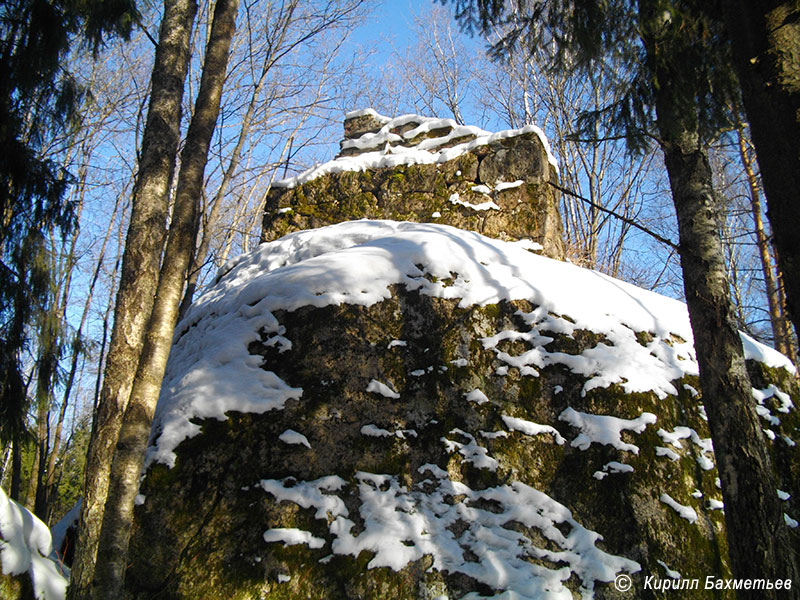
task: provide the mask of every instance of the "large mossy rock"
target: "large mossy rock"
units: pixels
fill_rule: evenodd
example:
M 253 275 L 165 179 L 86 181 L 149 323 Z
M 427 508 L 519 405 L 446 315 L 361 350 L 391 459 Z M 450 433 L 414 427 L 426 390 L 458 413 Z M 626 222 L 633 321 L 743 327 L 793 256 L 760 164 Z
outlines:
M 530 239 L 541 246 L 545 255 L 559 259 L 564 259 L 563 234 L 558 206 L 559 192 L 548 183 L 557 181 L 557 170 L 543 135 L 534 127 L 491 134 L 474 127 L 460 126 L 450 119 L 435 119 L 412 115 L 390 119 L 369 111 L 357 111 L 345 120 L 345 137 L 339 157 L 296 177 L 276 183 L 267 194 L 262 241 L 272 241 L 288 233 L 361 218 L 440 223 L 506 240 Z
M 518 247 L 448 228 L 426 225 L 360 222 L 290 236 L 243 258 L 196 304 L 180 326 L 159 410 L 134 533 L 126 590 L 134 598 L 327 599 L 662 598 L 643 586 L 647 576 L 666 580 L 677 570 L 683 578 L 729 575 L 721 499 L 684 311 L 679 303 L 577 267 L 530 254 Z M 750 366 L 786 501 L 786 515 L 798 516 L 797 389 L 786 360 L 746 339 Z M 634 580 L 631 591 L 620 593 L 612 582 L 625 574 Z M 681 598 L 718 597 L 702 589 L 681 592 Z

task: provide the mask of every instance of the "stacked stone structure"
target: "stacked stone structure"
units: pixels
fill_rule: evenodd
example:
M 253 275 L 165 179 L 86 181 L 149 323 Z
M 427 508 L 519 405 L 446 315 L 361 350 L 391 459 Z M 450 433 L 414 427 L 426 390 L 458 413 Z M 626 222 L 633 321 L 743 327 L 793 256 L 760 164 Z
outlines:
M 268 193 L 261 241 L 272 241 L 288 233 L 360 218 L 439 223 L 477 232 L 503 240 L 532 240 L 549 257 L 564 260 L 561 220 L 558 209 L 559 192 L 548 183 L 557 181 L 558 171 L 545 139 L 538 128 L 531 126 L 492 134 L 479 128 L 459 125 L 453 120 L 407 115 L 391 119 L 368 109 L 347 114 L 344 124 L 344 137 L 338 157 L 298 176 L 278 182 Z

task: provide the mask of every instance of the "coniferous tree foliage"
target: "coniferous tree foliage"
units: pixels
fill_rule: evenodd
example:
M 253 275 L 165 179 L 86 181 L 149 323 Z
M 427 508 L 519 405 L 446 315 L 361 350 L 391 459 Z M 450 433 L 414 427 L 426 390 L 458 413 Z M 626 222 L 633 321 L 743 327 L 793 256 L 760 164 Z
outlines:
M 51 274 L 45 248 L 45 237 L 50 234 L 63 236 L 76 225 L 74 208 L 64 195 L 72 178 L 56 158 L 45 154 L 44 148 L 56 134 L 69 134 L 79 123 L 78 108 L 83 91 L 65 67 L 70 48 L 77 43 L 85 43 L 98 53 L 108 35 L 128 36 L 138 14 L 131 0 L 114 0 L 110 2 L 79 2 L 68 0 L 9 0 L 0 7 L 0 181 L 0 441 L 11 441 L 18 447 L 25 430 L 27 395 L 22 355 L 29 343 L 29 326 L 35 317 L 44 313 L 48 305 Z M 12 498 L 18 491 L 18 482 L 12 485 Z
M 622 91 L 617 101 L 599 110 L 584 113 L 576 127 L 575 136 L 595 136 L 594 125 L 600 124 L 599 138 L 623 136 L 632 151 L 637 152 L 658 139 L 654 126 L 656 94 L 665 86 L 692 91 L 692 113 L 696 115 L 698 131 L 706 143 L 716 139 L 721 131 L 731 126 L 730 108 L 739 105 L 739 85 L 734 71 L 730 66 L 730 54 L 722 24 L 703 16 L 691 2 L 657 2 L 660 13 L 656 20 L 656 27 L 680 22 L 680 28 L 672 38 L 669 56 L 650 55 L 641 40 L 644 26 L 640 18 L 640 2 L 624 1 L 598 3 L 587 0 L 560 0 L 543 3 L 520 0 L 510 3 L 500 0 L 453 0 L 456 18 L 467 31 L 487 28 L 492 23 L 501 23 L 508 32 L 489 51 L 499 61 L 513 53 L 536 53 L 541 44 L 547 44 L 553 58 L 552 69 L 593 73 L 596 78 Z M 657 72 L 670 63 L 669 77 L 657 76 Z

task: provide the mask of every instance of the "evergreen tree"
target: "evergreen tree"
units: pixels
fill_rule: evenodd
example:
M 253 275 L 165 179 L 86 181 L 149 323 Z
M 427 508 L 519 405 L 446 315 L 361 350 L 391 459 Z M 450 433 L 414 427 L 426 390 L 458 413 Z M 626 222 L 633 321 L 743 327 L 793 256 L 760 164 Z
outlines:
M 29 327 L 36 314 L 43 314 L 48 305 L 51 274 L 45 252 L 45 236 L 51 233 L 63 235 L 75 225 L 73 207 L 64 198 L 71 178 L 54 157 L 45 155 L 42 148 L 55 135 L 78 125 L 77 107 L 82 92 L 64 65 L 71 46 L 80 40 L 98 52 L 107 34 L 128 36 L 133 20 L 139 16 L 130 0 L 75 2 L 68 0 L 9 0 L 0 6 L 0 195 L 0 442 L 10 442 L 18 450 L 25 431 L 25 417 L 28 404 L 22 355 L 30 344 Z M 19 482 L 15 476 L 10 496 L 18 497 Z
M 664 155 L 679 227 L 684 289 L 695 339 L 703 400 L 708 416 L 722 487 L 732 569 L 737 577 L 794 578 L 797 574 L 794 553 L 776 496 L 774 478 L 751 391 L 731 300 L 716 216 L 717 210 L 708 158 L 708 147 L 726 121 L 726 107 L 736 105 L 738 90 L 721 22 L 706 17 L 690 2 L 663 0 L 616 1 L 600 3 L 588 0 L 542 2 L 514 2 L 513 22 L 520 24 L 493 48 L 496 54 L 535 51 L 544 30 L 558 43 L 558 68 L 602 72 L 607 58 L 612 55 L 626 66 L 621 71 L 604 73 L 606 81 L 625 90 L 621 100 L 601 111 L 584 116 L 585 135 L 599 118 L 609 135 L 625 135 L 633 152 L 655 138 Z M 507 3 L 491 0 L 456 0 L 456 15 L 467 29 L 484 29 L 506 17 Z M 748 596 L 746 591 L 740 597 L 769 597 L 760 592 Z

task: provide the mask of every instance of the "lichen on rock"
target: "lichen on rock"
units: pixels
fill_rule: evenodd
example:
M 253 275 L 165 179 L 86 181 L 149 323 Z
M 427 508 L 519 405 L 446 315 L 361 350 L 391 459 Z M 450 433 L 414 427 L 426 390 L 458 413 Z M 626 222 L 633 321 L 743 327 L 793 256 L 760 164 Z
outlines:
M 140 490 L 146 501 L 137 508 L 127 589 L 133 597 L 204 598 L 469 598 L 624 598 L 612 585 L 616 575 L 627 574 L 640 591 L 645 577 L 727 575 L 726 537 L 707 424 L 699 394 L 688 319 L 684 305 L 593 272 L 531 253 L 523 246 L 440 225 L 360 220 L 288 235 L 234 261 L 190 310 L 178 329 L 151 442 L 149 465 Z M 797 388 L 789 361 L 748 339 L 745 346 L 771 448 L 779 466 L 787 515 L 797 519 Z M 681 597 L 704 597 L 701 589 Z

